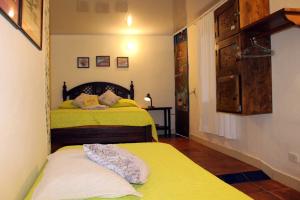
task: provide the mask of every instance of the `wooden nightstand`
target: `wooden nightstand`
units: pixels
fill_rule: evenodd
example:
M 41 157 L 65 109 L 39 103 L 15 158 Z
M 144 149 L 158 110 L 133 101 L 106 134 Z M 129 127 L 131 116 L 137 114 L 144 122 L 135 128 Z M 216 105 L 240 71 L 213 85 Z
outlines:
M 171 111 L 172 107 L 146 107 L 148 108 L 143 108 L 148 111 L 153 111 L 158 110 L 163 111 L 164 117 L 164 124 L 162 125 L 158 125 L 156 124 L 157 131 L 158 130 L 164 130 L 165 137 L 166 136 L 171 136 Z

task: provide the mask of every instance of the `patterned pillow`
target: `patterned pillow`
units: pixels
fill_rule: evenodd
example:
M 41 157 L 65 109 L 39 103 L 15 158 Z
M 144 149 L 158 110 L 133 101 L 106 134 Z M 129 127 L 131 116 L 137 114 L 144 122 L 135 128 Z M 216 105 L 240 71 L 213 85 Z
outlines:
M 131 153 L 115 145 L 110 144 L 106 145 L 98 144 L 84 144 L 83 147 L 84 151 L 88 157 L 90 159 L 98 164 L 111 170 L 115 172 L 125 179 L 130 183 L 138 184 L 142 184 L 146 182 L 149 174 L 149 170 L 147 166 L 144 161 L 139 158 Z
M 98 106 L 99 104 L 97 95 L 88 95 L 90 94 L 81 93 L 79 96 L 74 99 L 73 104 L 78 107 L 83 108 L 91 106 Z
M 73 102 L 73 100 L 67 100 L 63 102 L 59 107 L 59 109 L 75 109 L 79 107 L 77 106 L 75 106 Z
M 108 106 L 111 106 L 116 103 L 122 98 L 118 96 L 110 90 L 107 90 L 106 92 L 99 96 L 99 99 L 100 103 Z
M 127 107 L 140 107 L 135 101 L 130 99 L 125 99 L 123 98 L 121 99 L 116 103 L 111 106 L 112 108 Z

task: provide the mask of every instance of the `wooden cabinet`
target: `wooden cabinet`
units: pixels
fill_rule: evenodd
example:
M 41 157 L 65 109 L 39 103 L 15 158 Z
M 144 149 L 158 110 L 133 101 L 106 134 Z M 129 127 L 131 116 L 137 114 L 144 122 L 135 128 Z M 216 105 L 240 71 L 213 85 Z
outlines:
M 240 49 L 240 41 L 238 36 L 236 36 L 222 41 L 217 44 L 216 55 L 216 67 L 217 89 L 217 111 L 223 112 L 240 113 L 242 110 L 241 106 L 241 102 L 240 89 L 241 91 L 240 78 L 239 61 L 237 57 L 238 53 Z
M 240 39 L 237 34 L 237 36 L 233 37 L 230 38 L 217 43 L 216 48 L 216 73 L 218 77 L 220 76 L 224 76 L 234 74 L 238 74 L 238 67 L 237 69 L 238 60 L 237 56 L 240 50 Z
M 240 76 L 238 75 L 231 75 L 227 76 L 217 77 L 217 111 L 224 112 L 237 113 L 241 113 L 242 109 L 241 99 L 240 92 L 241 87 L 240 86 Z
M 227 38 L 239 32 L 240 28 L 239 23 L 239 9 L 238 0 L 229 0 L 218 9 L 214 12 L 215 18 L 215 36 L 217 41 Z
M 240 24 L 240 28 L 242 28 L 269 15 L 270 13 L 269 4 L 269 0 L 239 0 L 239 4 Z
M 271 57 L 253 58 L 241 58 L 240 53 L 251 45 L 249 38 L 245 33 L 239 33 L 228 39 L 218 42 L 216 48 L 216 71 L 217 93 L 217 111 L 242 114 L 247 115 L 255 114 L 272 113 L 272 88 Z M 258 42 L 266 47 L 270 47 L 270 37 L 265 37 L 258 39 Z
M 216 46 L 216 79 L 217 111 L 241 114 L 246 115 L 268 113 L 272 113 L 272 90 L 271 57 L 247 58 L 242 56 L 244 51 L 252 45 L 251 38 L 247 33 L 241 32 L 242 28 L 269 14 L 269 5 L 268 0 L 229 0 L 215 11 L 215 35 L 217 43 Z M 270 36 L 262 37 L 256 40 L 260 44 L 267 48 L 270 48 Z
M 227 38 L 239 32 L 241 28 L 242 28 L 268 15 L 269 15 L 269 0 L 229 0 L 215 11 L 215 32 L 216 40 L 219 41 Z

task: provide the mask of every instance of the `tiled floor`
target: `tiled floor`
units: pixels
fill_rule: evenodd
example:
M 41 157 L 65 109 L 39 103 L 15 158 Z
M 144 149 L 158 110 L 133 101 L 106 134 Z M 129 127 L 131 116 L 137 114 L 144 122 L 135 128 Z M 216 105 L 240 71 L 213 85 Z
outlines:
M 243 172 L 254 171 L 258 170 L 258 169 L 245 163 L 209 148 L 202 145 L 194 141 L 178 137 L 166 138 L 160 137 L 160 142 L 164 142 L 170 144 L 176 148 L 188 157 L 198 164 L 212 173 L 216 175 L 220 175 L 238 173 Z M 266 180 L 262 181 L 248 182 L 232 184 L 233 186 L 247 194 L 256 200 L 300 200 L 300 192 L 299 192 L 272 180 Z

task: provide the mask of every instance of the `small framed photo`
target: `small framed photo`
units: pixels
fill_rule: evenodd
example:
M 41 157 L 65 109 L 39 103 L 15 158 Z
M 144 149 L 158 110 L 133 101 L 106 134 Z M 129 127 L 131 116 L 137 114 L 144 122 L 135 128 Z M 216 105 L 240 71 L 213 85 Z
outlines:
M 110 67 L 110 56 L 96 56 L 96 67 Z
M 128 68 L 129 66 L 129 58 L 127 57 L 117 57 L 117 67 L 120 68 Z
M 77 57 L 77 68 L 89 68 L 89 57 Z
M 16 28 L 18 26 L 19 18 L 19 12 L 20 0 L 0 0 L 0 13 L 1 13 L 11 22 L 13 22 L 13 24 Z

